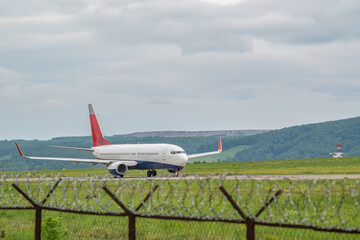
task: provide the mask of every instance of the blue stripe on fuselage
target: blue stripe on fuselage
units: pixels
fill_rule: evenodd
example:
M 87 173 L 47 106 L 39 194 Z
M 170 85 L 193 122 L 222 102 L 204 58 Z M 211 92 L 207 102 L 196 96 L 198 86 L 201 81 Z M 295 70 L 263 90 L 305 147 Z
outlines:
M 136 169 L 139 170 L 156 169 L 165 169 L 167 170 L 180 169 L 184 167 L 170 164 L 165 164 L 156 162 L 142 161 L 136 161 L 138 165 L 134 166 L 128 168 L 132 170 Z

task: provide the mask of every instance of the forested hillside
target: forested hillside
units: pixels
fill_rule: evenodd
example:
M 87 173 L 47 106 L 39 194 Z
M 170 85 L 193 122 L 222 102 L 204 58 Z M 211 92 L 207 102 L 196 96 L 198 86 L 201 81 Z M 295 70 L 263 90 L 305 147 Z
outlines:
M 20 146 L 25 155 L 32 156 L 60 157 L 85 158 L 93 158 L 91 153 L 82 151 L 55 148 L 49 147 L 49 145 L 68 146 L 73 146 L 83 148 L 88 148 L 92 146 L 92 140 L 90 136 L 88 137 L 68 137 L 54 138 L 50 140 L 43 141 L 35 140 L 16 140 Z M 47 161 L 24 159 L 19 156 L 14 141 L 0 141 L 0 167 L 7 171 L 24 170 L 39 170 L 43 168 L 50 170 L 50 169 L 75 168 L 82 168 L 91 167 L 91 164 L 83 164 L 73 165 L 75 163 L 59 161 Z M 115 144 L 135 143 L 166 143 L 179 145 L 186 150 L 189 154 L 216 150 L 218 142 L 215 137 L 189 137 L 185 138 L 169 137 L 138 137 L 131 135 L 119 135 L 115 136 L 107 136 L 106 138 L 111 142 Z
M 199 161 L 251 161 L 275 159 L 273 160 L 308 158 L 330 157 L 330 155 L 323 155 L 320 153 L 325 153 L 336 152 L 336 143 L 343 143 L 343 148 L 344 156 L 360 156 L 360 117 L 357 118 L 291 127 L 250 136 L 226 136 L 222 138 L 224 153 L 210 158 L 199 158 Z M 132 143 L 166 143 L 179 145 L 189 154 L 217 150 L 217 136 L 213 135 L 208 137 L 173 137 L 176 135 L 166 132 L 170 137 L 163 137 L 152 135 L 142 134 L 140 138 L 138 134 L 120 135 L 106 137 L 109 141 L 115 144 Z M 32 140 L 31 141 L 19 140 L 18 141 L 25 155 L 34 156 L 92 158 L 91 153 L 87 152 L 54 148 L 50 148 L 49 145 L 73 146 L 84 148 L 89 148 L 92 144 L 91 136 L 87 137 L 67 137 L 55 138 L 46 141 Z M 39 161 L 23 159 L 18 155 L 14 141 L 0 141 L 0 167 L 7 171 L 24 170 L 57 169 L 67 168 L 85 168 L 92 166 L 89 164 L 84 164 L 74 165 L 74 163 L 54 161 Z
M 348 119 L 321 123 L 290 127 L 253 136 L 246 137 L 246 142 L 251 146 L 243 151 L 237 153 L 234 158 L 229 159 L 226 161 L 241 161 L 279 159 L 311 158 L 328 157 L 330 156 L 320 154 L 334 152 L 337 150 L 335 146 L 338 142 L 344 145 L 342 149 L 344 153 L 344 156 L 360 156 L 360 117 Z

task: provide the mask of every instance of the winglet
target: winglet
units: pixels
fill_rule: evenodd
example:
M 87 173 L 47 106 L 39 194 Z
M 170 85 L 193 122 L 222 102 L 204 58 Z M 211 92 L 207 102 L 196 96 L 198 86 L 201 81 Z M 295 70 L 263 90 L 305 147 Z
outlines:
M 218 152 L 222 152 L 222 144 L 221 137 L 219 137 L 219 143 L 218 148 Z
M 16 141 L 15 143 L 21 157 L 26 158 L 26 156 L 24 156 L 19 147 Z

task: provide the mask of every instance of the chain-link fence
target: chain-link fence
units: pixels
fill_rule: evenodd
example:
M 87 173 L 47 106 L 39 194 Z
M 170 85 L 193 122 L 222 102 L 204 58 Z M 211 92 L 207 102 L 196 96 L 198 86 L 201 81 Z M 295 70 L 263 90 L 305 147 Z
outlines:
M 76 239 L 70 235 L 83 230 L 83 236 L 92 231 L 93 236 L 82 238 L 93 239 L 125 238 L 136 239 L 134 237 L 152 239 L 176 238 L 201 239 L 237 239 L 242 238 L 255 239 L 255 232 L 267 237 L 268 233 L 263 226 L 273 229 L 283 228 L 290 229 L 295 228 L 329 232 L 360 234 L 360 228 L 360 181 L 351 179 L 335 180 L 292 180 L 284 178 L 275 180 L 232 176 L 213 176 L 201 177 L 193 176 L 174 178 L 165 177 L 140 179 L 134 178 L 113 179 L 106 177 L 84 177 L 72 178 L 61 176 L 54 177 L 40 176 L 25 176 L 4 174 L 0 176 L 0 212 L 8 214 L 12 219 L 29 220 L 27 229 L 35 228 L 35 239 L 40 239 L 44 234 L 44 224 L 47 230 L 54 226 L 61 226 L 61 221 L 66 222 L 67 215 L 72 214 L 69 222 L 78 223 L 84 221 L 92 223 L 92 229 L 76 229 L 76 224 L 57 234 L 69 235 L 69 239 Z M 116 235 L 96 237 L 97 233 L 103 235 L 108 226 L 116 230 Z M 5 231 L 0 224 L 0 233 Z M 53 211 L 62 212 L 55 215 Z M 9 214 L 7 210 L 15 210 Z M 24 210 L 35 210 L 35 217 L 32 211 Z M 150 234 L 156 232 L 155 236 Z

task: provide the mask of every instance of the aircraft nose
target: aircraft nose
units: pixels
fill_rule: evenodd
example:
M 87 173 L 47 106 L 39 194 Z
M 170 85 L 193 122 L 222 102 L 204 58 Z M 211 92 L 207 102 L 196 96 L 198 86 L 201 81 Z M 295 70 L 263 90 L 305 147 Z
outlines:
M 187 164 L 188 160 L 188 158 L 186 154 L 184 154 L 182 159 L 183 161 L 184 166 Z

